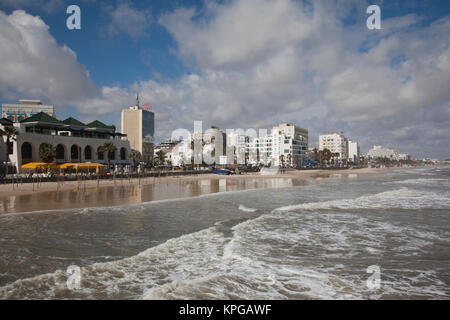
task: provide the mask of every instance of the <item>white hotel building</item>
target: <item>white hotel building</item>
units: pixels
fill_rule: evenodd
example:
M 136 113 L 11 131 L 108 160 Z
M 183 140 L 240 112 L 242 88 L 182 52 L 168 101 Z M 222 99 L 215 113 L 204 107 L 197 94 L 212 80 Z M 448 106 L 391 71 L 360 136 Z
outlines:
M 339 153 L 338 159 L 342 161 L 342 160 L 346 160 L 349 158 L 348 151 L 348 141 L 342 132 L 334 132 L 330 133 L 326 133 L 319 136 L 319 150 L 324 150 L 325 148 L 331 151 L 331 153 Z

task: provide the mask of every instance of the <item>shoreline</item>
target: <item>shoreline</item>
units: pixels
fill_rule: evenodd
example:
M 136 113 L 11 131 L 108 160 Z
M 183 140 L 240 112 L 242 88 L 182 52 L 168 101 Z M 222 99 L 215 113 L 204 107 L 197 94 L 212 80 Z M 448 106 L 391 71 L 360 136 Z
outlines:
M 30 183 L 20 185 L 13 190 L 11 185 L 0 185 L 0 214 L 79 208 L 104 207 L 133 204 L 155 201 L 192 197 L 220 192 L 237 191 L 264 188 L 280 188 L 306 184 L 308 179 L 315 178 L 334 178 L 354 174 L 361 175 L 383 173 L 397 168 L 363 168 L 359 169 L 317 170 L 288 171 L 283 174 L 269 175 L 261 175 L 257 173 L 251 173 L 229 176 L 213 174 L 205 174 L 181 176 L 175 176 L 109 180 L 101 180 L 97 188 L 97 180 L 73 181 L 66 181 L 62 183 L 54 182 L 42 182 L 39 187 Z
M 363 168 L 359 169 L 339 169 L 325 170 L 321 169 L 311 170 L 288 171 L 284 174 L 266 175 L 261 175 L 259 173 L 248 173 L 240 175 L 231 175 L 205 174 L 178 176 L 154 177 L 125 179 L 107 180 L 100 180 L 98 188 L 128 186 L 138 186 L 141 179 L 141 186 L 162 183 L 185 181 L 195 181 L 207 179 L 211 180 L 230 179 L 228 180 L 245 179 L 271 179 L 275 178 L 298 179 L 303 179 L 308 178 L 314 175 L 350 174 L 355 173 L 367 174 L 374 173 L 379 173 L 397 168 Z M 38 183 L 24 183 L 14 184 L 14 191 L 12 184 L 5 184 L 0 185 L 0 199 L 11 196 L 26 195 L 48 192 L 79 191 L 83 191 L 85 184 L 87 189 L 97 188 L 97 180 L 93 180 L 54 182 L 41 182 L 38 187 Z

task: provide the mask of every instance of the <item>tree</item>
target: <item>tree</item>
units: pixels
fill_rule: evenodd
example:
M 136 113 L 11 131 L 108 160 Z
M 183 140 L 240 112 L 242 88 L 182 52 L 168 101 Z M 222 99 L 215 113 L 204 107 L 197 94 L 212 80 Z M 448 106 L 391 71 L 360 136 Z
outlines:
M 108 170 L 110 167 L 111 153 L 115 152 L 117 149 L 113 142 L 107 142 L 103 144 L 99 149 L 100 152 L 107 152 L 107 156 Z
M 313 160 L 319 162 L 320 162 L 319 156 L 319 152 L 317 148 L 315 148 L 312 150 L 313 154 Z
M 12 146 L 12 141 L 16 141 L 16 136 L 18 133 L 17 129 L 15 127 L 11 126 L 5 126 L 3 130 L 1 128 L 0 131 L 0 137 L 2 137 L 6 136 L 7 154 L 8 155 L 13 153 Z
M 137 151 L 132 151 L 129 155 L 129 159 L 131 159 L 133 163 L 134 170 L 135 170 L 136 172 L 137 164 L 139 164 L 141 158 L 141 154 Z
M 39 148 L 39 156 L 42 162 L 49 163 L 53 162 L 53 159 L 54 161 L 56 155 L 56 151 L 52 144 L 48 143 L 42 143 Z
M 321 152 L 320 150 L 320 155 L 321 161 L 328 162 L 332 158 L 332 154 L 330 150 L 326 148 L 324 148 Z
M 159 165 L 163 165 L 165 161 L 165 152 L 162 150 L 160 150 L 156 152 L 156 158 L 157 162 Z

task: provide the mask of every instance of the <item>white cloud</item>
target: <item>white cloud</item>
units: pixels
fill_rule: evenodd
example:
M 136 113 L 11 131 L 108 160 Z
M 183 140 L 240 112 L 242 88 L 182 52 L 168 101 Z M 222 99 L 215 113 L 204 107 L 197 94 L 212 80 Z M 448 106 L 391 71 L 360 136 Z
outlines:
M 8 15 L 0 11 L 0 62 L 0 92 L 5 98 L 30 97 L 49 99 L 58 103 L 65 103 L 78 100 L 80 96 L 87 97 L 93 97 L 97 95 L 97 88 L 92 82 L 85 67 L 78 63 L 75 53 L 65 45 L 59 46 L 48 31 L 48 27 L 40 18 L 29 15 L 20 9 Z
M 208 22 L 203 21 L 197 23 L 192 20 L 195 14 L 194 10 L 181 8 L 176 10 L 172 13 L 161 16 L 159 22 L 167 28 L 174 36 L 178 43 L 181 55 L 194 58 L 199 67 L 224 67 L 241 63 L 245 63 L 250 59 L 254 60 L 264 59 L 267 55 L 278 51 L 278 48 L 288 45 L 294 45 L 307 37 L 313 29 L 313 24 L 310 17 L 297 6 L 293 6 L 291 2 L 286 0 L 273 1 L 267 0 L 248 0 L 246 1 L 236 1 L 231 5 L 226 4 L 212 7 L 213 12 L 209 12 L 212 16 Z
M 361 142 L 363 151 L 375 144 L 382 144 L 419 155 L 431 154 L 444 155 L 448 150 L 448 142 L 443 137 L 450 134 L 449 102 L 450 92 L 447 87 L 450 80 L 450 18 L 446 17 L 427 26 L 419 25 L 423 18 L 413 15 L 382 20 L 382 31 L 368 31 L 365 27 L 365 8 L 360 1 L 349 0 L 347 10 L 342 11 L 334 1 L 314 1 L 309 7 L 290 0 L 272 1 L 237 0 L 218 5 L 208 2 L 203 12 L 180 8 L 161 16 L 159 21 L 173 36 L 177 43 L 179 56 L 193 63 L 193 73 L 168 82 L 145 81 L 137 82 L 127 88 L 113 87 L 96 88 L 91 82 L 85 68 L 78 63 L 74 54 L 70 49 L 57 45 L 42 20 L 20 12 L 10 16 L 0 15 L 0 40 L 10 45 L 0 47 L 0 59 L 9 63 L 0 65 L 0 89 L 3 95 L 16 92 L 72 99 L 79 111 L 85 114 L 114 114 L 119 125 L 120 110 L 134 102 L 136 92 L 140 92 L 142 102 L 150 101 L 156 113 L 156 129 L 159 140 L 169 137 L 171 130 L 181 127 L 192 129 L 193 120 L 204 120 L 205 126 L 218 125 L 223 128 L 268 128 L 280 121 L 294 122 L 310 129 L 310 145 L 317 145 L 317 136 L 321 131 L 343 130 L 352 138 Z M 363 9 L 362 14 L 356 14 L 355 25 L 344 25 L 340 19 Z M 130 35 L 141 36 L 139 32 L 131 31 Z M 123 29 L 114 32 L 128 32 Z
M 47 13 L 53 13 L 63 8 L 64 2 L 63 0 L 31 0 L 33 1 L 27 0 L 0 0 L 0 4 L 13 9 L 26 9 L 24 8 L 40 9 Z
M 336 3 L 328 1 L 316 1 L 312 3 L 313 7 L 303 7 L 300 3 L 286 0 L 274 2 L 273 1 L 232 1 L 223 5 L 211 6 L 204 19 L 191 9 L 178 9 L 161 17 L 159 21 L 176 39 L 180 57 L 196 62 L 200 86 L 191 88 L 190 96 L 195 97 L 189 110 L 209 110 L 208 116 L 222 125 L 266 123 L 284 119 L 309 127 L 313 136 L 324 130 L 341 129 L 350 134 L 363 136 L 365 132 L 373 130 L 374 134 L 368 139 L 361 137 L 366 147 L 373 143 L 392 142 L 399 145 L 402 137 L 393 131 L 403 127 L 416 126 L 423 133 L 435 124 L 431 121 L 423 125 L 420 115 L 425 107 L 429 114 L 445 114 L 439 106 L 450 100 L 450 93 L 446 87 L 450 80 L 449 62 L 450 58 L 449 16 L 428 26 L 419 25 L 424 18 L 413 14 L 383 20 L 381 31 L 370 31 L 365 28 L 365 7 L 361 2 L 349 1 L 345 11 L 340 10 Z M 338 19 L 354 13 L 354 9 L 364 12 L 356 15 L 357 26 L 346 26 Z M 321 106 L 321 117 L 317 119 L 312 106 Z M 228 106 L 226 116 L 220 113 L 224 104 Z M 417 135 L 423 141 L 425 134 Z M 304 118 L 294 118 L 301 113 Z
M 106 28 L 106 33 L 111 36 L 114 36 L 123 33 L 128 35 L 134 39 L 138 39 L 139 38 L 147 35 L 147 30 L 151 23 L 151 12 L 148 10 L 139 10 L 135 8 L 128 2 L 120 2 L 116 8 L 108 7 L 106 10 L 107 14 L 109 17 L 110 21 Z

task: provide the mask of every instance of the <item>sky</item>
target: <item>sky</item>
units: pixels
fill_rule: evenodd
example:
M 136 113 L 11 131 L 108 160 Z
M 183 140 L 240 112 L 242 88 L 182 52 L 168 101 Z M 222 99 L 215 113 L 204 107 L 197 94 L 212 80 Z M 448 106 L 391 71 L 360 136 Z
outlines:
M 16 103 L 18 99 L 40 99 L 46 104 L 54 104 L 59 120 L 71 116 L 86 122 L 96 119 L 120 128 L 120 111 L 134 105 L 138 91 L 141 103 L 149 102 L 155 114 L 156 142 L 170 138 L 173 129 L 183 128 L 193 131 L 193 121 L 202 121 L 204 130 L 214 125 L 224 129 L 270 129 L 279 123 L 293 123 L 309 130 L 310 147 L 317 147 L 319 134 L 332 131 L 344 132 L 345 136 L 359 143 L 364 154 L 374 145 L 382 145 L 417 157 L 450 158 L 450 0 L 401 1 L 329 0 L 232 0 L 224 1 L 116 0 L 0 0 L 0 103 Z M 69 30 L 66 25 L 68 5 L 77 4 L 81 10 L 81 30 Z M 381 30 L 369 30 L 366 25 L 368 5 L 377 4 L 381 10 Z

